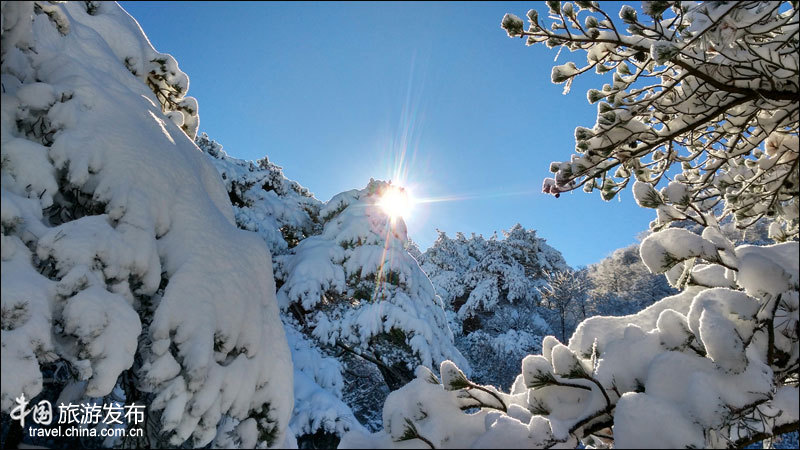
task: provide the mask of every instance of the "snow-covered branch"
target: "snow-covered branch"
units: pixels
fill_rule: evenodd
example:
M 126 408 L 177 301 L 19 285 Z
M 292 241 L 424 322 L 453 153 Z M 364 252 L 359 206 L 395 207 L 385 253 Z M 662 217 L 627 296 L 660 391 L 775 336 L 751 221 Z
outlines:
M 587 64 L 580 68 L 573 61 L 553 68 L 552 82 L 571 84 L 573 79 L 593 68 L 600 74 L 613 71 L 613 83 L 588 91 L 589 102 L 598 104 L 597 121 L 593 128 L 576 128 L 576 152 L 569 161 L 550 164 L 555 176 L 544 181 L 543 190 L 554 195 L 582 187 L 588 192 L 598 188 L 607 201 L 628 185 L 631 178 L 654 186 L 667 176 L 681 187 L 679 196 L 663 196 L 653 230 L 661 229 L 671 221 L 690 219 L 707 226 L 705 215 L 720 203 L 725 206 L 718 216 L 732 215 L 743 229 L 761 218 L 778 219 L 772 233 L 775 238 L 786 239 L 798 236 L 798 119 L 799 52 L 797 35 L 800 18 L 795 2 L 644 2 L 645 21 L 632 6 L 624 6 L 618 13 L 628 32 L 621 31 L 596 2 L 553 2 L 549 2 L 550 26 L 543 24 L 536 9 L 528 12 L 529 28 L 525 31 L 522 19 L 508 13 L 502 23 L 509 36 L 526 38 L 528 45 L 562 46 L 586 52 Z M 673 166 L 680 164 L 681 172 L 676 175 Z

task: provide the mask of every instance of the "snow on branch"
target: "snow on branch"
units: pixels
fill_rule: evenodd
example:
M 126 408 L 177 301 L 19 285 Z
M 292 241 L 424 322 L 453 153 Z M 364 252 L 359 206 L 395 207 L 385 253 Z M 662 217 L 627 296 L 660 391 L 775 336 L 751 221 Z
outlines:
M 553 82 L 570 84 L 574 78 L 592 69 L 601 75 L 612 71 L 611 82 L 588 92 L 589 102 L 598 104 L 597 120 L 593 128 L 576 128 L 576 150 L 569 161 L 550 164 L 555 177 L 544 180 L 543 191 L 557 195 L 580 187 L 589 192 L 598 188 L 606 201 L 612 198 L 632 180 L 655 187 L 662 179 L 671 178 L 680 185 L 662 198 L 639 203 L 659 210 L 659 218 L 651 226 L 657 231 L 673 220 L 691 220 L 708 226 L 707 213 L 719 205 L 723 216 L 732 215 L 740 227 L 746 227 L 762 218 L 778 219 L 772 235 L 783 240 L 798 236 L 798 119 L 800 61 L 797 36 L 799 14 L 796 2 L 644 2 L 642 14 L 627 4 L 618 12 L 622 25 L 595 2 L 549 2 L 549 20 L 542 20 L 536 10 L 529 10 L 527 30 L 517 16 L 504 16 L 502 26 L 511 37 L 525 38 L 528 45 L 564 46 L 571 51 L 582 50 L 586 56 L 586 63 L 569 62 L 553 68 Z

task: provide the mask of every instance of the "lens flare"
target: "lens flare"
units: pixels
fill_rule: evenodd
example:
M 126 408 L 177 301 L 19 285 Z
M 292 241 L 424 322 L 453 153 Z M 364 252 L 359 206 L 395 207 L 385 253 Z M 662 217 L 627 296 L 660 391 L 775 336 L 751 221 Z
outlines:
M 379 204 L 383 211 L 392 218 L 402 217 L 406 218 L 409 216 L 413 206 L 413 201 L 411 195 L 406 189 L 395 187 L 391 187 L 382 194 Z

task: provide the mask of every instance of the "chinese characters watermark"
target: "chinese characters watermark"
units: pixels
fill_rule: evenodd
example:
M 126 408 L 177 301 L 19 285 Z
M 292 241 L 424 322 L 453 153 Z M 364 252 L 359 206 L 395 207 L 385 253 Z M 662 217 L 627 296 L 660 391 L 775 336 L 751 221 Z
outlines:
M 130 405 L 121 405 L 117 403 L 105 404 L 88 403 L 74 404 L 70 401 L 69 405 L 62 403 L 58 405 L 58 417 L 57 424 L 62 425 L 97 425 L 102 423 L 107 426 L 116 424 L 123 425 L 138 425 L 144 422 L 145 405 L 138 405 L 134 403 Z M 42 400 L 28 409 L 30 402 L 23 394 L 15 400 L 17 404 L 10 412 L 11 419 L 19 421 L 20 425 L 24 428 L 29 414 L 33 423 L 44 426 L 50 425 L 54 418 L 52 404 L 47 400 Z

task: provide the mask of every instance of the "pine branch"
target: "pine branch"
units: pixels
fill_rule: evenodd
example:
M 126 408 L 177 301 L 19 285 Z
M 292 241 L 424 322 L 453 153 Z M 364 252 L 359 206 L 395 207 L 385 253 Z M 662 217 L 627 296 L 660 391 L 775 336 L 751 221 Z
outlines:
M 770 367 L 772 367 L 774 362 L 775 356 L 775 343 L 774 320 L 777 310 L 782 298 L 782 292 L 775 300 L 775 302 L 768 320 L 766 324 L 767 326 L 768 339 L 767 358 L 767 362 Z
M 743 448 L 757 442 L 787 433 L 800 430 L 800 421 L 796 421 L 788 424 L 781 425 L 772 429 L 772 433 L 766 433 L 762 432 L 751 435 L 732 442 L 730 443 L 728 448 Z
M 507 407 L 505 403 L 497 394 L 486 388 L 482 386 L 469 382 L 471 385 L 464 390 L 475 389 L 484 392 L 495 398 L 500 405 L 499 409 L 498 407 L 493 409 L 498 409 L 504 412 L 507 412 Z M 481 401 L 477 399 L 477 397 L 476 400 Z M 483 404 L 483 402 L 480 403 Z M 474 398 L 476 397 L 471 397 Z
M 394 369 L 378 359 L 362 353 L 348 346 L 339 340 L 337 340 L 335 345 L 352 354 L 357 356 L 378 366 L 381 367 L 394 375 L 398 375 L 398 378 L 402 378 Z

